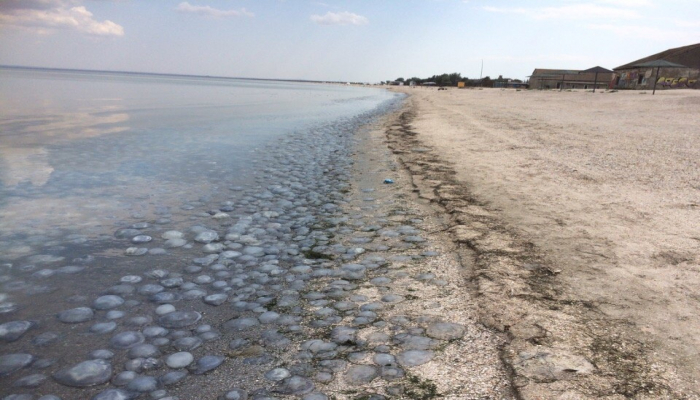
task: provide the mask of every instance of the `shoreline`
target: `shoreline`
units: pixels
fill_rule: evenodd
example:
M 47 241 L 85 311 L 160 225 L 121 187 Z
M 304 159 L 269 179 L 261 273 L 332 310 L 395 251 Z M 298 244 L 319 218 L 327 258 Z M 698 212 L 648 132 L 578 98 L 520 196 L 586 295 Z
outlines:
M 434 92 L 393 89 L 403 93 L 422 93 L 420 99 L 412 96 L 394 123 L 387 125 L 387 136 L 394 152 L 411 174 L 417 194 L 450 217 L 450 231 L 464 265 L 469 272 L 473 292 L 478 304 L 481 323 L 509 336 L 502 358 L 514 375 L 513 382 L 522 398 L 660 398 L 697 398 L 692 383 L 677 370 L 682 366 L 658 355 L 656 343 L 641 335 L 633 320 L 612 316 L 601 307 L 601 302 L 581 295 L 570 283 L 572 271 L 563 269 L 549 249 L 542 247 L 508 217 L 503 208 L 474 190 L 475 186 L 464 181 L 465 172 L 470 169 L 469 162 L 458 161 L 454 156 L 469 157 L 470 153 L 464 149 L 442 154 L 437 152 L 447 151 L 450 142 L 438 141 L 430 136 L 438 129 L 442 138 L 455 138 L 456 130 L 447 124 L 435 122 L 443 118 L 448 106 L 465 103 L 464 98 L 455 97 L 441 101 Z M 451 123 L 463 120 L 460 114 Z M 468 96 L 458 91 L 453 96 Z M 467 108 L 457 113 L 470 114 Z
M 141 215 L 122 221 L 105 250 L 86 240 L 76 249 L 56 249 L 55 257 L 36 258 L 39 273 L 20 258 L 2 282 L 19 297 L 17 309 L 3 316 L 13 323 L 2 328 L 2 396 L 52 394 L 67 398 L 89 398 L 96 400 L 145 396 L 167 399 L 303 398 L 310 400 L 374 398 L 515 399 L 498 354 L 504 337 L 479 325 L 453 247 L 441 232 L 444 224 L 440 215 L 414 198 L 408 177 L 386 146 L 384 123 L 389 116 L 376 110 L 353 119 L 357 124 L 342 121 L 281 139 L 254 163 L 261 167 L 253 185 L 231 187 L 220 195 L 188 202 L 179 228 Z M 41 282 L 45 291 L 34 293 L 28 302 L 17 290 L 32 289 Z M 85 289 L 63 282 L 91 282 Z M 381 182 L 388 176 L 397 180 L 392 186 Z
M 32 295 L 48 305 L 41 316 L 22 306 L 7 319 L 27 319 L 27 329 L 4 345 L 5 353 L 30 353 L 30 364 L 13 365 L 14 359 L 3 359 L 0 366 L 12 370 L 3 378 L 3 392 L 25 393 L 52 392 L 59 395 L 104 398 L 144 395 L 219 398 L 295 396 L 311 400 L 373 398 L 518 399 L 573 398 L 681 398 L 680 380 L 648 359 L 653 349 L 635 337 L 634 326 L 604 316 L 597 303 L 577 297 L 561 276 L 567 273 L 551 262 L 550 255 L 513 226 L 501 208 L 480 199 L 461 177 L 458 164 L 445 159 L 438 145 L 426 143 L 422 110 L 415 96 L 403 99 L 399 105 L 353 118 L 354 124 L 341 121 L 281 139 L 254 161 L 260 172 L 249 187 L 231 187 L 215 196 L 186 201 L 180 226 L 139 215 L 124 220 L 105 252 L 80 242 L 80 253 L 64 259 L 41 258 L 39 274 L 19 260 L 16 275 L 4 277 L 8 287 L 26 278 L 31 289 L 41 281 L 47 291 Z M 75 389 L 51 377 L 85 359 L 110 364 L 111 380 L 83 389 Z M 71 285 L 52 295 L 50 288 L 76 276 L 64 276 L 63 270 L 89 278 L 101 273 L 100 285 L 78 294 Z M 54 314 L 78 305 L 96 308 L 86 320 L 74 324 L 58 323 Z M 162 365 L 176 351 L 190 353 L 196 361 L 184 369 Z M 142 257 L 124 255 L 125 245 L 141 251 Z M 98 267 L 107 261 L 118 267 L 106 274 Z M 137 342 L 118 345 L 127 332 Z M 127 239 L 150 234 L 147 244 Z M 74 257 L 80 267 L 60 267 Z M 82 350 L 66 354 L 65 348 L 79 346 Z M 381 183 L 391 177 L 395 184 Z

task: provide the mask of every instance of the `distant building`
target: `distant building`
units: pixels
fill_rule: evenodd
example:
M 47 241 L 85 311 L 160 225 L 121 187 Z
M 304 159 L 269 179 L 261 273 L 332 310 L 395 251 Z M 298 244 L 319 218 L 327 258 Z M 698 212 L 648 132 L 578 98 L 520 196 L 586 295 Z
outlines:
M 551 89 L 558 88 L 565 75 L 570 74 L 578 74 L 579 70 L 548 69 L 536 68 L 529 78 L 529 87 L 532 89 Z
M 505 78 L 500 77 L 493 81 L 493 88 L 527 88 L 528 84 L 523 82 L 519 79 L 515 79 Z
M 603 89 L 608 87 L 612 78 L 613 71 L 598 66 L 585 70 L 540 69 L 535 69 L 530 77 L 529 84 L 529 88 L 534 89 L 592 89 L 594 88 Z
M 697 80 L 700 76 L 700 43 L 692 45 L 670 49 L 632 62 L 615 68 L 612 84 L 615 88 L 644 90 L 653 88 L 656 81 L 658 88 L 689 88 L 700 89 L 700 84 Z M 657 79 L 657 68 L 648 66 L 650 62 L 661 60 L 684 66 L 683 68 L 673 67 L 674 68 L 663 67 L 659 68 Z

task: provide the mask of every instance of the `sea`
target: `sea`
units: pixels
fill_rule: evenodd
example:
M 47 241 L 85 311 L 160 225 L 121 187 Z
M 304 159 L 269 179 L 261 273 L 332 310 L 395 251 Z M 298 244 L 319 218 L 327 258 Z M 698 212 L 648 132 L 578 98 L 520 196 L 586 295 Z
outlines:
M 112 379 L 121 371 L 135 371 L 144 376 L 159 377 L 151 398 L 163 398 L 168 379 L 186 379 L 173 370 L 169 376 L 158 357 L 128 357 L 118 352 L 145 342 L 163 347 L 177 338 L 157 333 L 185 327 L 214 344 L 218 337 L 207 315 L 217 315 L 219 323 L 227 313 L 206 308 L 237 302 L 246 312 L 263 311 L 244 308 L 247 300 L 275 295 L 288 285 L 304 284 L 276 276 L 284 268 L 300 264 L 320 240 L 309 232 L 320 215 L 332 215 L 350 184 L 353 134 L 400 104 L 401 95 L 377 88 L 334 84 L 192 76 L 0 67 L 0 397 L 16 394 L 55 395 L 59 398 L 129 398 L 149 390 L 134 384 L 126 392 Z M 214 354 L 198 360 L 197 368 L 210 368 L 220 355 Z
M 13 257 L 35 251 L 31 245 L 18 243 L 10 238 L 52 233 L 93 235 L 113 226 L 112 220 L 135 214 L 150 215 L 157 206 L 173 205 L 185 198 L 207 196 L 225 186 L 244 185 L 260 172 L 250 164 L 265 145 L 286 135 L 350 119 L 378 109 L 397 97 L 380 89 L 336 85 L 201 77 L 15 68 L 1 68 L 0 73 L 0 250 L 5 257 Z

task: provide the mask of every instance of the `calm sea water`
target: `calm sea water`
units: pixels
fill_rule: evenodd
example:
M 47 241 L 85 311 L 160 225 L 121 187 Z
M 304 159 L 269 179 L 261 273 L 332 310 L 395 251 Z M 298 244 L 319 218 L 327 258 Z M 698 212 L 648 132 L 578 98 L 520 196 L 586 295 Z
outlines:
M 1 68 L 0 73 L 0 242 L 0 254 L 6 259 L 30 254 L 36 250 L 33 243 L 60 235 L 78 234 L 94 236 L 113 231 L 113 224 L 127 216 L 141 215 L 145 218 L 156 218 L 159 209 L 181 205 L 185 201 L 215 193 L 223 185 L 245 185 L 253 175 L 262 173 L 250 164 L 264 145 L 282 136 L 373 110 L 396 96 L 379 89 L 313 84 L 191 77 L 177 77 L 89 72 L 16 69 Z
M 242 314 L 255 316 L 287 288 L 303 289 L 307 282 L 284 270 L 308 261 L 304 250 L 331 240 L 315 228 L 344 203 L 344 194 L 351 185 L 352 153 L 358 127 L 398 103 L 399 95 L 376 89 L 328 85 L 186 77 L 176 77 L 0 68 L 0 329 L 0 399 L 10 394 L 55 395 L 65 399 L 85 399 L 109 395 L 109 379 L 126 370 L 140 372 L 149 383 L 169 372 L 160 356 L 179 350 L 169 341 L 201 334 L 203 339 L 191 349 L 200 361 L 223 360 L 234 334 L 219 331 L 221 323 Z M 230 389 L 228 379 L 192 374 L 167 393 L 199 393 L 201 387 L 217 395 Z M 124 350 L 145 341 L 161 347 L 154 353 L 138 357 Z M 156 307 L 166 302 L 179 311 L 161 317 Z M 239 377 L 240 364 L 228 363 L 218 368 L 228 368 L 228 375 Z M 86 361 L 105 354 L 93 350 L 112 348 L 107 361 Z M 252 390 L 263 379 L 238 380 Z M 294 324 L 303 319 L 304 312 L 294 306 Z M 261 377 L 258 364 L 242 369 Z M 146 397 L 160 398 L 166 394 L 154 392 Z M 128 390 L 153 391 L 144 386 Z M 64 374 L 68 367 L 79 371 Z

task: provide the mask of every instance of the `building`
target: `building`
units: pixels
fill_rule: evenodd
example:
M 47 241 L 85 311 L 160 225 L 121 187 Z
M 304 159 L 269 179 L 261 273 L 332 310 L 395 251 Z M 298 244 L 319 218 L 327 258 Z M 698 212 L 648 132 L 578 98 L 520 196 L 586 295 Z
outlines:
M 700 74 L 700 43 L 696 44 L 667 50 L 629 63 L 615 68 L 612 84 L 615 88 L 644 90 L 653 88 L 656 81 L 656 88 L 691 88 L 700 89 L 698 81 Z M 664 61 L 668 63 L 678 64 L 683 67 L 655 67 L 653 61 Z
M 493 88 L 527 88 L 528 84 L 521 81 L 521 80 L 517 79 L 503 78 L 500 75 L 499 78 L 493 81 Z
M 597 66 L 592 68 L 584 70 L 543 69 L 535 69 L 530 77 L 529 84 L 529 88 L 534 89 L 603 89 L 608 87 L 612 78 L 613 71 Z

